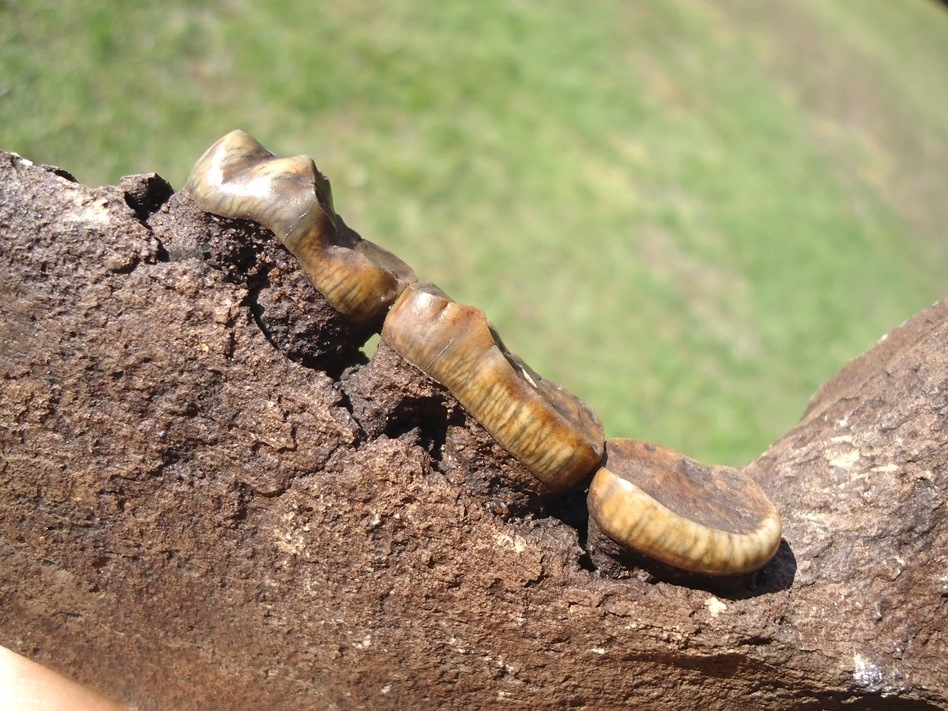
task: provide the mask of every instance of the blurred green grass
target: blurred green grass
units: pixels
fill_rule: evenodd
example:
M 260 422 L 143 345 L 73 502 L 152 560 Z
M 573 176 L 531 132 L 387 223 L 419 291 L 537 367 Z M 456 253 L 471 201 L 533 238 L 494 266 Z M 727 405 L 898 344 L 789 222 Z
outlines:
M 541 373 L 580 395 L 601 415 L 609 435 L 656 440 L 708 461 L 743 464 L 796 422 L 814 388 L 881 335 L 946 292 L 948 201 L 943 199 L 948 154 L 948 12 L 930 0 L 811 0 L 668 2 L 486 0 L 479 3 L 369 2 L 190 2 L 0 0 L 0 148 L 67 168 L 86 184 L 114 182 L 123 174 L 157 171 L 179 187 L 202 150 L 231 128 L 245 128 L 278 154 L 310 153 L 333 181 L 336 206 L 353 228 L 391 249 L 458 300 L 483 307 L 508 344 Z

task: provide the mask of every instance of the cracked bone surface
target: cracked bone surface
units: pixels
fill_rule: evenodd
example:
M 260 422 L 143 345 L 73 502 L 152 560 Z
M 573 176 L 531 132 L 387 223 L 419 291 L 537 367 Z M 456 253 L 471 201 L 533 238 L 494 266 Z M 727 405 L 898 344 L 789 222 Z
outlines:
M 195 203 L 203 210 L 223 217 L 251 219 L 269 228 L 299 261 L 316 288 L 336 310 L 353 321 L 362 323 L 379 320 L 405 287 L 416 280 L 413 270 L 391 253 L 361 237 L 347 226 L 334 211 L 330 183 L 308 155 L 278 158 L 247 133 L 236 130 L 224 136 L 208 149 L 192 169 L 186 187 Z
M 781 521 L 772 503 L 749 476 L 731 467 L 703 465 L 669 448 L 629 439 L 611 439 L 606 442 L 606 452 L 602 467 L 594 476 L 588 494 L 588 511 L 603 532 L 622 545 L 664 563 L 699 574 L 723 576 L 751 572 L 765 565 L 777 550 L 781 539 Z
M 450 390 L 466 410 L 509 452 L 520 461 L 550 490 L 562 490 L 586 478 L 601 462 L 604 443 L 603 427 L 593 412 L 580 400 L 557 385 L 540 377 L 518 358 L 508 352 L 480 309 L 455 303 L 432 284 L 414 284 L 407 288 L 392 307 L 382 329 L 382 338 L 401 356 Z

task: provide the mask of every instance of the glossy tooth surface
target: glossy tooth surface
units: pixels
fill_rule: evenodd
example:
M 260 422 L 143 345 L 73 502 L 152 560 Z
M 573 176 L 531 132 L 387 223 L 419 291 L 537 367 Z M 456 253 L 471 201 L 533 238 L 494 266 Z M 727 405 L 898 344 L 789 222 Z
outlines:
M 406 285 L 416 280 L 414 273 L 404 262 L 382 248 L 363 239 L 348 227 L 334 211 L 330 183 L 308 156 L 277 158 L 251 136 L 243 131 L 232 131 L 212 145 L 198 161 L 190 174 L 186 187 L 195 203 L 203 210 L 223 217 L 251 219 L 270 229 L 299 261 L 316 288 L 334 308 L 353 321 L 364 322 L 380 318 Z
M 630 439 L 615 439 L 606 441 L 606 453 L 602 468 L 594 476 L 588 495 L 589 512 L 602 530 L 620 544 L 664 563 L 697 573 L 712 575 L 735 575 L 759 569 L 775 554 L 781 539 L 781 521 L 773 505 L 752 479 L 730 467 L 703 465 L 671 449 Z
M 507 352 L 480 309 L 455 303 L 431 284 L 415 284 L 406 289 L 390 310 L 382 332 L 383 339 L 404 358 L 449 389 L 467 411 L 508 451 L 530 469 L 533 474 L 551 490 L 564 489 L 587 477 L 600 463 L 604 444 L 603 428 L 598 419 L 578 398 L 536 374 L 517 357 Z

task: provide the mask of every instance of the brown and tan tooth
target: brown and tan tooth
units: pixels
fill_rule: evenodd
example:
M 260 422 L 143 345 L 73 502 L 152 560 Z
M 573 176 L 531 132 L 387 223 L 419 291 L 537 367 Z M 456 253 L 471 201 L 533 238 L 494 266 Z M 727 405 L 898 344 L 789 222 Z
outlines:
M 348 227 L 334 211 L 330 183 L 308 156 L 277 158 L 246 132 L 237 130 L 225 135 L 206 151 L 191 171 L 186 187 L 199 208 L 220 216 L 251 219 L 269 228 L 299 261 L 316 288 L 334 308 L 353 321 L 366 322 L 380 319 L 407 284 L 417 281 L 413 271 L 393 254 L 362 238 Z
M 781 539 L 781 521 L 773 505 L 753 480 L 738 470 L 728 467 L 703 465 L 671 449 L 630 439 L 614 439 L 606 441 L 606 452 L 602 467 L 594 476 L 588 495 L 588 511 L 602 531 L 622 545 L 664 563 L 696 573 L 721 576 L 751 572 L 763 566 L 775 554 Z
M 381 337 L 404 358 L 449 389 L 466 410 L 509 452 L 525 465 L 550 490 L 564 489 L 588 477 L 601 461 L 604 443 L 603 428 L 597 417 L 577 398 L 562 388 L 540 377 L 518 358 L 507 351 L 480 309 L 455 303 L 432 284 L 413 284 L 405 290 L 388 313 Z

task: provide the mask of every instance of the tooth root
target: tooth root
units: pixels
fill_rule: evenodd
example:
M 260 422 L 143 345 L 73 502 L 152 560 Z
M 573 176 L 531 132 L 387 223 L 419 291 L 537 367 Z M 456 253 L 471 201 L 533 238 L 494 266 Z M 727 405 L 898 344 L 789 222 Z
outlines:
M 587 477 L 601 462 L 604 440 L 602 426 L 598 419 L 579 399 L 532 372 L 517 358 L 506 351 L 493 332 L 482 310 L 455 303 L 433 285 L 415 284 L 404 291 L 387 316 L 381 336 L 400 355 L 449 389 L 467 411 L 502 445 L 551 490 L 564 489 Z
M 203 210 L 225 217 L 251 219 L 270 229 L 299 261 L 316 288 L 334 308 L 353 321 L 362 323 L 379 320 L 406 285 L 417 280 L 411 268 L 394 255 L 357 235 L 334 213 L 330 182 L 318 170 L 312 159 L 306 156 L 277 158 L 247 133 L 234 130 L 216 142 L 199 160 L 192 171 L 186 186 L 196 204 Z
M 607 440 L 603 465 L 594 476 L 588 493 L 588 508 L 597 525 L 610 537 L 622 545 L 664 563 L 692 572 L 709 575 L 735 575 L 759 569 L 775 554 L 781 539 L 781 520 L 772 504 L 752 479 L 734 468 L 702 465 L 668 448 L 627 439 Z

